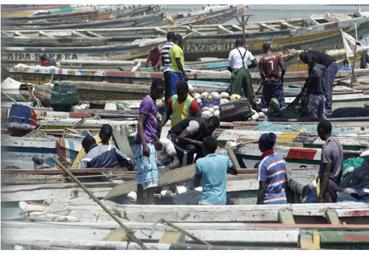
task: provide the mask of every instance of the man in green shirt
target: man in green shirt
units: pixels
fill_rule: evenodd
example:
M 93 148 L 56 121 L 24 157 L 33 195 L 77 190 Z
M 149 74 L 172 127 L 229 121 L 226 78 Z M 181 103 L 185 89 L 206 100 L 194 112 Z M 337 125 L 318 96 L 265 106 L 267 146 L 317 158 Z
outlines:
M 174 43 L 169 52 L 170 59 L 171 65 L 173 72 L 171 72 L 171 78 L 170 80 L 171 84 L 170 88 L 171 92 L 171 96 L 175 95 L 176 93 L 176 85 L 179 81 L 183 80 L 187 80 L 187 78 L 184 69 L 184 53 L 182 47 L 182 36 L 179 34 L 175 34 L 175 36 Z

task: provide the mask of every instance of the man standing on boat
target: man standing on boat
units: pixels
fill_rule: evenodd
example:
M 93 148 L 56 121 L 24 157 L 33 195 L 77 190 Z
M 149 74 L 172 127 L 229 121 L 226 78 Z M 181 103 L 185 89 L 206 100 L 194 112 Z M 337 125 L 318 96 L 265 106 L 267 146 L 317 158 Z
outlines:
M 261 108 L 269 108 L 270 103 L 273 96 L 274 96 L 278 99 L 280 109 L 283 110 L 286 106 L 284 95 L 283 86 L 283 78 L 286 71 L 282 56 L 277 53 L 272 53 L 271 47 L 270 43 L 263 43 L 263 50 L 265 54 L 262 56 L 259 62 L 260 75 L 262 79 L 263 90 L 261 100 Z
M 200 117 L 201 113 L 200 107 L 197 101 L 192 98 L 189 94 L 189 89 L 188 85 L 186 81 L 181 81 L 177 84 L 176 88 L 177 94 L 169 98 L 166 110 L 165 118 L 163 119 L 162 126 L 164 126 L 170 117 L 172 127 L 179 123 L 181 121 L 190 117 Z
M 93 136 L 97 144 L 102 144 L 109 145 L 110 143 L 110 138 L 112 137 L 113 129 L 110 124 L 103 124 L 98 135 Z M 80 163 L 81 159 L 85 157 L 86 153 L 84 149 L 82 148 L 78 153 L 75 160 L 74 161 L 71 168 L 74 169 L 78 168 Z
M 176 86 L 179 81 L 183 80 L 187 80 L 187 77 L 184 70 L 184 53 L 182 47 L 182 36 L 179 34 L 175 34 L 175 36 L 174 43 L 169 52 L 171 65 L 173 72 L 169 73 L 171 74 L 170 81 L 171 86 L 170 87 L 170 96 L 172 96 L 176 94 Z
M 214 116 L 207 119 L 198 117 L 193 117 L 182 120 L 168 131 L 168 135 L 176 147 L 178 157 L 182 165 L 187 165 L 193 163 L 194 155 L 196 152 L 196 159 L 201 158 L 203 155 L 202 146 L 203 148 L 203 139 L 208 136 L 212 135 L 214 130 L 219 127 L 220 122 L 218 118 Z
M 137 133 L 135 139 L 136 144 L 134 150 L 135 159 L 137 170 L 136 174 L 137 186 L 137 203 L 144 203 L 144 193 L 146 193 L 147 203 L 153 204 L 153 195 L 154 189 L 158 184 L 158 169 L 156 161 L 157 160 L 156 147 L 160 148 L 161 144 L 158 138 L 158 110 L 156 104 L 156 100 L 162 97 L 164 92 L 165 84 L 162 79 L 153 79 L 150 91 L 150 95 L 145 96 L 140 105 L 139 110 L 139 116 L 137 128 Z
M 287 173 L 285 160 L 274 152 L 273 148 L 276 141 L 276 136 L 273 132 L 262 134 L 258 142 L 260 151 L 262 152 L 262 160 L 259 165 L 258 174 L 259 188 L 257 198 L 257 204 L 287 204 L 286 189 L 288 185 Z
M 226 205 L 226 191 L 227 173 L 237 175 L 237 170 L 233 168 L 232 163 L 227 154 L 221 153 L 216 153 L 217 145 L 216 139 L 212 136 L 209 136 L 204 138 L 202 147 L 205 157 L 201 158 L 196 162 L 196 166 L 194 182 L 194 187 L 202 186 L 202 193 L 201 198 L 199 202 L 200 205 Z
M 168 32 L 167 35 L 167 41 L 163 46 L 161 50 L 161 55 L 162 59 L 163 69 L 165 84 L 165 100 L 166 104 L 168 102 L 168 98 L 171 96 L 170 91 L 170 85 L 171 85 L 170 81 L 170 77 L 172 76 L 171 72 L 172 72 L 171 66 L 171 62 L 169 53 L 174 43 L 175 32 Z
M 255 58 L 250 51 L 247 50 L 244 45 L 245 43 L 243 39 L 237 38 L 234 49 L 230 51 L 228 59 L 228 71 L 232 72 L 230 89 L 230 94 L 237 94 L 241 96 L 244 95 L 249 101 L 252 105 L 255 110 L 257 107 L 255 94 L 253 90 L 252 83 L 252 79 L 250 74 L 248 68 L 256 67 L 257 63 Z
M 317 187 L 317 199 L 319 203 L 328 203 L 337 202 L 337 189 L 341 178 L 342 172 L 343 152 L 343 148 L 339 141 L 331 136 L 332 126 L 330 122 L 326 120 L 323 120 L 318 123 L 317 130 L 319 136 L 325 143 L 322 148 L 320 167 L 318 176 Z
M 325 102 L 325 110 L 327 114 L 332 114 L 332 105 L 333 87 L 333 83 L 336 75 L 338 71 L 338 67 L 335 59 L 327 54 L 317 51 L 309 50 L 311 51 L 304 52 L 300 54 L 300 60 L 305 63 L 309 65 L 309 69 L 315 64 L 319 64 L 325 66 L 323 77 L 324 75 L 324 86 L 323 88 L 326 101 Z

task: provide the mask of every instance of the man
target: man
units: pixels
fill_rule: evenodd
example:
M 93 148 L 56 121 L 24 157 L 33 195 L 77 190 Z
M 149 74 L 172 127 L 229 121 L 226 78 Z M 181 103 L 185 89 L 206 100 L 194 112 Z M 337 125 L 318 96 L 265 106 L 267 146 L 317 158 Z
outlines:
M 56 65 L 54 60 L 47 54 L 42 54 L 40 57 L 41 66 L 51 66 Z
M 161 55 L 162 59 L 163 69 L 165 84 L 165 101 L 167 104 L 169 96 L 171 95 L 170 91 L 170 77 L 172 76 L 171 72 L 172 72 L 171 68 L 171 64 L 169 52 L 172 47 L 174 43 L 174 39 L 175 35 L 174 32 L 168 32 L 167 35 L 167 41 L 163 46 L 161 50 Z
M 152 66 L 154 70 L 155 71 L 159 71 L 161 63 L 161 52 L 158 46 L 154 46 L 150 51 L 147 58 L 146 63 L 146 68 L 150 62 Z
M 193 163 L 194 153 L 196 153 L 196 159 L 197 159 L 203 156 L 202 149 L 203 143 L 203 139 L 208 136 L 211 136 L 214 130 L 219 127 L 219 118 L 213 116 L 208 119 L 196 117 L 191 117 L 183 120 L 171 128 L 168 132 L 168 134 L 172 141 L 177 147 L 177 154 L 180 161 L 182 165 L 187 165 Z
M 107 144 L 103 144 L 97 145 L 95 139 L 91 136 L 87 135 L 82 141 L 82 146 L 86 153 L 86 154 L 82 159 L 79 165 L 79 168 L 110 168 L 125 167 L 129 170 L 134 170 L 133 162 L 128 156 L 124 154 L 112 145 Z
M 113 131 L 113 128 L 108 124 L 103 124 L 98 135 L 96 135 L 93 137 L 97 144 L 103 144 L 107 145 L 110 143 L 110 139 L 112 135 Z M 82 148 L 78 153 L 75 160 L 74 161 L 71 168 L 74 169 L 75 169 L 79 166 L 81 159 L 85 157 L 86 153 L 84 149 Z
M 326 119 L 325 110 L 325 105 L 324 84 L 324 66 L 319 64 L 313 64 L 309 71 L 309 75 L 304 86 L 306 90 L 306 95 L 303 99 L 302 105 L 303 111 L 303 115 L 307 115 L 310 118 L 317 120 Z
M 369 60 L 369 55 L 368 51 L 363 51 L 362 54 L 360 61 L 360 68 L 362 69 L 366 69 L 368 68 Z
M 283 158 L 275 153 L 273 149 L 274 145 L 276 141 L 276 135 L 273 133 L 265 133 L 260 136 L 258 143 L 260 151 L 262 152 L 262 160 L 259 166 L 258 173 L 259 188 L 257 198 L 257 204 L 287 204 L 286 189 L 288 185 L 287 173 L 286 168 L 286 164 Z
M 337 188 L 340 182 L 341 177 L 342 173 L 343 151 L 342 144 L 341 146 L 340 142 L 331 136 L 332 126 L 330 122 L 326 120 L 323 120 L 318 123 L 317 130 L 319 136 L 325 143 L 322 148 L 320 167 L 318 176 L 317 185 L 317 191 L 318 196 L 317 199 L 319 203 L 324 203 L 337 202 Z
M 325 104 L 325 109 L 327 114 L 332 114 L 332 103 L 333 87 L 333 83 L 336 75 L 338 71 L 338 67 L 334 58 L 324 53 L 318 51 L 314 51 L 310 51 L 301 53 L 300 56 L 300 60 L 309 65 L 309 69 L 316 63 L 325 66 L 323 77 L 324 75 L 324 94 L 326 99 Z
M 268 43 L 263 43 L 263 50 L 265 54 L 262 56 L 259 62 L 260 75 L 262 79 L 263 90 L 261 100 L 261 108 L 269 108 L 272 96 L 275 96 L 279 102 L 279 106 L 282 111 L 286 106 L 283 89 L 283 78 L 286 71 L 285 66 L 283 59 L 280 55 L 276 53 L 272 53 L 271 49 L 271 45 Z
M 176 86 L 179 81 L 183 80 L 187 80 L 187 77 L 184 70 L 184 53 L 182 47 L 182 36 L 179 34 L 175 34 L 175 36 L 174 43 L 169 52 L 171 65 L 173 72 L 169 73 L 171 74 L 170 83 L 171 84 L 170 89 L 170 96 L 173 96 L 176 92 Z
M 246 50 L 244 46 L 244 39 L 237 39 L 235 44 L 235 48 L 230 51 L 228 59 L 228 70 L 232 73 L 230 89 L 230 94 L 234 94 L 243 95 L 247 98 L 252 105 L 255 110 L 257 108 L 256 103 L 256 98 L 254 92 L 253 93 L 252 80 L 248 68 L 256 67 L 257 63 L 255 58 L 250 51 Z
M 166 110 L 166 114 L 164 120 L 163 118 L 162 126 L 165 125 L 169 118 L 171 118 L 171 126 L 173 127 L 181 121 L 190 117 L 201 117 L 201 110 L 199 105 L 197 101 L 192 98 L 189 94 L 189 89 L 188 85 L 186 81 L 180 81 L 177 85 L 176 90 L 177 94 L 169 98 Z
M 204 138 L 202 147 L 205 157 L 202 158 L 196 161 L 196 172 L 194 182 L 195 187 L 199 187 L 201 182 L 202 189 L 202 194 L 200 199 L 199 204 L 204 205 L 226 205 L 226 189 L 227 173 L 237 175 L 237 171 L 232 167 L 232 163 L 227 154 L 215 153 L 217 146 L 217 141 L 213 136 L 209 136 Z
M 156 160 L 156 150 L 155 146 L 162 147 L 158 138 L 158 127 L 159 127 L 157 118 L 158 116 L 158 110 L 156 104 L 156 100 L 162 97 L 164 91 L 165 85 L 164 81 L 161 79 L 153 79 L 150 91 L 150 95 L 145 96 L 140 105 L 139 109 L 138 130 L 135 139 L 136 144 L 134 150 L 135 158 L 137 169 L 136 175 L 137 183 L 137 202 L 142 204 L 144 194 L 146 194 L 148 204 L 153 204 L 153 190 L 158 184 L 158 170 Z

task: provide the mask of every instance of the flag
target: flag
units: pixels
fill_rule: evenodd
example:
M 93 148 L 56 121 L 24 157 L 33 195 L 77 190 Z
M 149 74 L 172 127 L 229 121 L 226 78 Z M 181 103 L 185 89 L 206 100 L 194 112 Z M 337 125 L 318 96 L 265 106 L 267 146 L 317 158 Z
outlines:
M 360 42 L 359 42 L 349 34 L 341 30 L 342 35 L 343 43 L 347 57 L 353 57 L 354 55 L 355 47 L 355 43 L 356 45 L 356 50 L 357 52 L 360 48 Z

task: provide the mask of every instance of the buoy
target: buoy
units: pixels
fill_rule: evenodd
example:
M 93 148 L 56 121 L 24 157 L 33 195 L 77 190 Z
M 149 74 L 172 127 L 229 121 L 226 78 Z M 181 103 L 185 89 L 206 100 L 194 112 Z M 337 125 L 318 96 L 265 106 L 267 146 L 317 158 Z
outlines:
M 221 95 L 221 99 L 222 98 L 228 99 L 230 95 L 228 94 L 230 93 L 225 92 L 221 92 L 220 97 Z
M 236 94 L 232 94 L 230 97 L 230 101 L 233 101 L 238 100 L 242 97 L 240 95 Z

